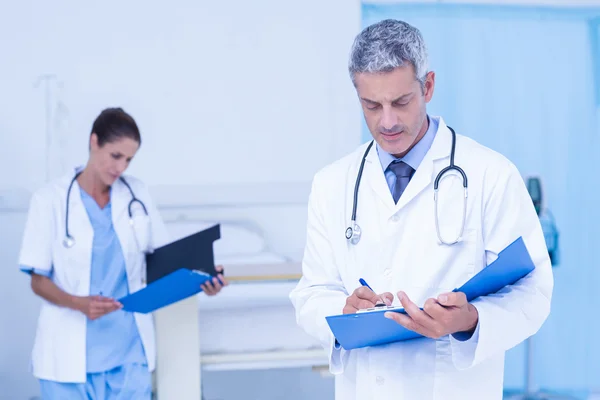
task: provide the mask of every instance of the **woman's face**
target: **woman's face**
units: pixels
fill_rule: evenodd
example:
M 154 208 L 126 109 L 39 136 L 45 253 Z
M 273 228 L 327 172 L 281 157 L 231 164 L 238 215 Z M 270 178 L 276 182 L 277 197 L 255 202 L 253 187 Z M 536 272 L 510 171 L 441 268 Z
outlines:
M 136 153 L 139 147 L 139 142 L 127 137 L 118 138 L 109 142 L 105 142 L 101 147 L 98 143 L 98 138 L 96 134 L 92 134 L 90 142 L 90 163 L 96 175 L 104 185 L 110 186 L 125 172 Z

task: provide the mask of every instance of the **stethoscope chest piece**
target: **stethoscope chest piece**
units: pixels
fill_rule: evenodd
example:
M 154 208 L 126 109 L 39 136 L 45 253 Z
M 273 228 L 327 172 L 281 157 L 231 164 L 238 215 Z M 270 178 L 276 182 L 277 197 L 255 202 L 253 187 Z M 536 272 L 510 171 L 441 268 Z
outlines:
M 345 235 L 347 240 L 351 239 L 353 232 L 352 233 L 352 228 L 350 227 L 349 226 L 346 230 L 346 231 Z
M 75 242 L 75 241 L 72 237 L 68 236 L 64 238 L 63 243 L 64 247 L 68 248 L 72 248 L 74 246 Z
M 346 231 L 345 235 L 348 240 L 354 245 L 358 244 L 360 240 L 362 233 L 360 226 L 354 222 L 352 222 L 352 226 L 347 228 Z

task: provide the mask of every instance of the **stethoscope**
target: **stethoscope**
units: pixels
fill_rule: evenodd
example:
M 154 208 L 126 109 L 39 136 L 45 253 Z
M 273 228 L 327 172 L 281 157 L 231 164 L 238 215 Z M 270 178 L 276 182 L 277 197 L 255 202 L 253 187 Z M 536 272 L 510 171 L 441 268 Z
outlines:
M 69 201 L 72 187 L 78 177 L 82 171 L 78 171 L 75 175 L 71 181 L 67 191 L 65 211 L 65 237 L 63 241 L 64 248 L 72 248 L 75 243 L 75 239 L 70 235 L 69 230 Z M 134 203 L 138 203 L 142 208 L 146 217 L 148 217 L 148 212 L 144 203 L 139 199 L 135 195 L 132 189 L 123 177 L 119 177 L 120 181 L 125 184 L 129 191 L 132 197 L 128 205 L 128 211 L 130 223 L 133 229 L 134 223 L 132 208 Z M 134 236 L 138 246 L 140 248 L 138 239 L 134 228 Z M 147 251 L 151 251 L 150 247 Z
M 439 172 L 434 182 L 434 204 L 435 222 L 438 239 L 443 244 L 448 245 L 452 245 L 459 242 L 462 238 L 466 221 L 466 213 L 468 190 L 467 177 L 464 171 L 458 166 L 454 164 L 455 149 L 456 143 L 456 135 L 454 130 L 448 126 L 452 134 L 452 143 L 450 155 L 450 164 Z M 438 219 L 438 193 L 439 183 L 445 173 L 454 170 L 460 173 L 463 181 L 464 193 L 462 224 L 460 232 L 454 241 L 445 242 L 441 236 Z M 362 158 L 355 185 L 351 223 L 345 232 L 345 237 L 354 245 L 358 244 L 362 235 L 362 231 L 360 227 L 356 222 L 356 214 L 358 199 L 358 191 L 362 176 L 366 158 L 370 150 L 373 145 L 374 141 L 370 142 Z

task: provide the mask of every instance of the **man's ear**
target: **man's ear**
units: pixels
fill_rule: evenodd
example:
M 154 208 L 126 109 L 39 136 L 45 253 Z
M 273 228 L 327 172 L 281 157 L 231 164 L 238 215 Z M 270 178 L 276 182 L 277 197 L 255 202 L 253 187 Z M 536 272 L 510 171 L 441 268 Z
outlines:
M 428 72 L 425 79 L 424 88 L 424 93 L 425 101 L 428 102 L 430 101 L 432 97 L 434 92 L 435 82 L 435 72 L 431 71 L 429 72 Z

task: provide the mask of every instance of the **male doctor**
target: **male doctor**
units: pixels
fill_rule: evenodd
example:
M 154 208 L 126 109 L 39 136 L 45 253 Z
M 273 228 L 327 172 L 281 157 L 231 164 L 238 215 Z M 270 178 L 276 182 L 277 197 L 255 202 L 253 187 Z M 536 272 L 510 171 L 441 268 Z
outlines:
M 349 71 L 375 144 L 367 152 L 357 197 L 356 221 L 362 232 L 360 241 L 354 244 L 344 235 L 351 222 L 356 180 L 368 143 L 318 172 L 314 178 L 309 201 L 307 233 L 302 279 L 290 295 L 299 325 L 309 334 L 318 339 L 329 352 L 331 372 L 336 375 L 336 400 L 359 400 L 494 400 L 502 398 L 505 352 L 537 332 L 549 314 L 553 284 L 551 266 L 540 223 L 519 171 L 507 158 L 457 133 L 454 162 L 463 169 L 468 179 L 466 215 L 463 221 L 464 188 L 462 176 L 455 171 L 448 171 L 440 181 L 436 217 L 433 185 L 437 174 L 451 163 L 452 133 L 441 118 L 427 115 L 426 106 L 433 96 L 435 76 L 428 68 L 426 48 L 420 32 L 409 24 L 395 20 L 384 20 L 365 29 L 356 38 L 351 51 Z M 381 302 L 405 307 L 407 314 L 389 312 L 385 315 L 400 325 L 424 335 L 419 339 L 346 351 L 336 342 L 324 317 L 372 307 Z M 463 293 L 453 291 L 497 258 L 497 254 L 521 235 L 536 266 L 531 274 L 494 295 L 481 297 L 468 304 Z M 459 235 L 464 222 L 461 241 L 448 246 Z M 370 287 L 358 284 L 361 277 Z

